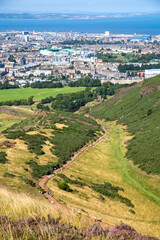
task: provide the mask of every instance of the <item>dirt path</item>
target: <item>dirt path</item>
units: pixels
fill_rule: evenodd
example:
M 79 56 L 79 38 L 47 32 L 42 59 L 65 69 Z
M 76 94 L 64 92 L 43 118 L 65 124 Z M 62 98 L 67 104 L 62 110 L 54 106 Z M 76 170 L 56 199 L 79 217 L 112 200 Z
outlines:
M 77 152 L 74 155 L 71 159 L 70 161 L 69 161 L 60 168 L 55 170 L 54 169 L 54 173 L 50 175 L 46 175 L 41 178 L 38 183 L 41 188 L 45 191 L 44 195 L 47 200 L 52 204 L 54 204 L 54 206 L 58 206 L 61 210 L 65 210 L 69 212 L 71 212 L 71 210 L 63 205 L 61 204 L 57 201 L 55 199 L 51 194 L 49 188 L 48 190 L 47 184 L 48 180 L 55 178 L 58 173 L 63 171 L 64 170 L 78 158 L 79 156 L 90 148 L 92 148 L 99 144 L 106 136 L 107 132 L 107 128 L 106 128 L 102 126 L 102 127 L 104 131 L 105 132 L 103 136 L 102 136 L 93 143 L 88 144 L 83 147 Z M 109 227 L 113 227 L 107 224 L 102 222 L 102 225 Z M 94 219 L 89 217 L 88 219 L 92 222 L 96 222 L 95 221 Z

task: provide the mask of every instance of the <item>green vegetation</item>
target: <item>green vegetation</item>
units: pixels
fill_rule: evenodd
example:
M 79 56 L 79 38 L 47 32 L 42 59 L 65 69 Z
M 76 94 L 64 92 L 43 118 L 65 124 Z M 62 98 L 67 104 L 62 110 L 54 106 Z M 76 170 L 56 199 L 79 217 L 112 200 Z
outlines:
M 22 180 L 27 184 L 31 185 L 32 187 L 36 187 L 36 183 L 29 179 L 26 178 Z
M 158 76 L 150 79 L 146 79 L 142 85 L 136 88 L 122 96 L 117 99 L 108 101 L 101 104 L 92 109 L 91 115 L 108 120 L 113 121 L 118 120 L 118 122 L 128 126 L 128 131 L 135 136 L 131 139 L 127 148 L 128 150 L 126 155 L 128 159 L 131 159 L 140 168 L 148 173 L 160 174 L 159 148 L 160 144 L 160 137 L 159 139 L 160 131 L 159 125 L 160 113 L 160 96 L 159 92 L 160 82 L 160 76 Z
M 151 235 L 159 236 L 160 206 L 160 180 L 156 177 L 151 177 L 136 171 L 130 164 L 125 157 L 126 149 L 126 144 L 131 138 L 126 130 L 126 127 L 113 122 L 99 121 L 103 126 L 107 128 L 107 134 L 102 141 L 94 147 L 88 149 L 79 156 L 76 161 L 75 161 L 62 171 L 63 175 L 57 174 L 54 181 L 50 178 L 46 186 L 54 193 L 54 198 L 59 202 L 71 209 L 74 208 L 75 212 L 82 209 L 90 216 L 97 216 L 97 219 L 101 217 L 103 222 L 114 225 L 114 223 L 122 221 L 134 227 L 137 231 L 150 234 Z M 118 190 L 118 194 L 124 198 L 129 199 L 122 201 L 117 197 L 113 198 L 102 194 L 91 187 L 95 184 L 104 189 L 104 182 L 111 183 L 113 190 L 108 191 L 114 194 L 114 188 L 119 188 L 124 190 Z M 74 192 L 66 192 L 59 189 L 55 180 L 67 182 L 73 191 Z M 84 187 L 73 181 L 79 181 L 85 184 Z M 129 205 L 134 204 L 134 209 Z M 150 206 L 150 211 L 148 211 L 148 206 Z M 133 209 L 135 213 L 129 211 Z
M 12 85 L 8 83 L 10 82 L 6 81 L 3 83 L 0 82 L 0 90 L 7 89 L 12 89 L 19 88 L 18 85 Z
M 74 152 L 78 151 L 82 147 L 88 142 L 94 139 L 99 138 L 97 132 L 100 131 L 100 125 L 95 121 L 91 119 L 77 114 L 59 112 L 57 113 L 49 113 L 44 116 L 40 114 L 40 116 L 34 116 L 30 118 L 27 118 L 19 123 L 14 125 L 7 129 L 3 131 L 4 136 L 8 139 L 19 140 L 23 141 L 28 147 L 29 152 L 37 155 L 32 155 L 32 159 L 28 159 L 25 164 L 29 165 L 32 170 L 31 175 L 36 178 L 39 178 L 47 174 L 51 174 L 55 168 L 57 168 L 61 166 L 65 163 L 73 156 Z M 38 159 L 41 155 L 45 155 L 44 146 L 49 146 L 49 153 L 57 157 L 56 161 L 50 161 L 48 160 L 46 164 L 39 164 Z M 48 137 L 44 131 L 50 130 L 50 136 Z M 56 124 L 62 124 L 63 128 L 57 128 Z
M 55 97 L 57 95 L 61 93 L 64 94 L 77 92 L 81 91 L 85 89 L 84 87 L 77 87 L 73 88 L 69 87 L 63 87 L 65 88 L 47 89 L 37 89 L 29 88 L 9 89 L 5 89 L 2 91 L 0 91 L 0 101 L 18 100 L 24 98 L 22 99 L 27 99 L 32 96 L 34 96 L 34 101 L 40 100 L 49 96 Z
M 77 180 L 73 180 L 69 178 L 65 175 L 61 173 L 59 173 L 58 176 L 59 177 L 63 179 L 66 183 L 73 184 L 80 186 L 87 186 L 87 184 L 83 182 L 76 179 Z
M 98 58 L 103 60 L 103 62 L 112 62 L 127 63 L 131 62 L 138 63 L 147 63 L 154 59 L 158 59 L 160 58 L 160 54 L 152 53 L 145 54 L 129 53 L 114 54 L 110 53 L 103 54 L 102 52 L 98 52 L 97 55 Z
M 51 81 L 42 81 L 44 82 L 36 81 L 38 82 L 31 83 L 30 86 L 32 88 L 40 88 L 38 89 L 45 88 L 63 88 L 63 87 L 62 83 L 58 82 L 59 83 L 54 83 Z
M 51 174 L 53 172 L 54 168 L 58 168 L 59 166 L 58 162 L 57 164 L 51 163 L 52 164 L 41 165 L 36 162 L 37 161 L 31 160 L 25 163 L 28 164 L 32 170 L 32 171 L 31 175 L 35 178 L 37 178 L 37 179 L 42 177 L 42 176 Z
M 102 184 L 93 184 L 92 186 L 93 190 L 94 190 L 105 196 L 107 196 L 114 199 L 115 198 L 122 202 L 123 204 L 124 202 L 127 206 L 134 207 L 134 206 L 128 198 L 123 197 L 120 195 L 119 195 L 118 191 L 124 191 L 124 189 L 123 188 L 115 187 L 110 183 L 109 182 L 105 182 Z
M 58 182 L 57 184 L 60 189 L 66 191 L 67 192 L 71 192 L 72 191 L 68 184 L 64 181 L 65 182 Z
M 99 44 L 103 44 L 103 42 L 98 40 L 99 41 L 91 40 L 93 41 L 87 40 L 83 41 L 85 40 L 67 40 L 60 43 L 63 45 L 86 45 L 87 44 L 92 45 Z
M 68 86 L 73 87 L 96 87 L 101 86 L 101 83 L 99 79 L 93 79 L 89 77 L 85 77 L 85 78 L 75 81 L 70 82 L 69 81 Z
M 114 95 L 117 90 L 121 88 L 129 86 L 128 84 L 114 84 L 110 82 L 106 82 L 108 83 L 103 83 L 102 86 L 98 87 L 95 89 L 91 90 L 91 89 L 87 87 L 84 91 L 76 93 L 69 94 L 65 95 L 66 94 L 61 94 L 57 95 L 51 106 L 52 106 L 52 108 L 61 110 L 74 111 L 78 110 L 81 106 L 83 106 L 87 103 L 92 101 L 96 99 L 100 96 L 101 98 L 106 99 L 107 97 L 107 95 Z M 133 85 L 132 83 L 130 86 Z
M 105 200 L 105 198 L 103 196 L 111 197 L 110 198 L 119 200 L 121 202 L 126 204 L 127 206 L 134 207 L 134 206 L 128 198 L 123 197 L 120 195 L 119 195 L 118 191 L 124 191 L 124 189 L 122 188 L 113 186 L 112 184 L 108 182 L 104 182 L 103 184 L 98 184 L 91 182 L 88 184 L 87 184 L 84 182 L 77 180 L 73 180 L 69 178 L 63 174 L 58 174 L 58 178 L 59 177 L 63 179 L 65 183 L 74 184 L 81 187 L 86 186 L 93 189 L 95 191 L 101 194 L 100 197 L 100 199 Z M 61 190 L 62 189 L 59 186 L 59 183 L 58 186 Z
M 25 105 L 29 105 L 29 106 L 33 104 L 34 104 L 33 97 L 34 96 L 30 96 L 28 99 L 28 100 L 23 99 L 17 100 L 11 100 L 0 102 L 0 106 L 4 105 L 9 106 L 14 106 Z
M 4 152 L 0 152 L 0 163 L 4 164 L 8 162 L 8 159 L 6 158 L 7 154 Z
M 42 146 L 48 138 L 45 136 L 39 134 L 29 135 L 25 133 L 25 131 L 18 130 L 16 131 L 8 131 L 8 135 L 7 133 L 6 138 L 11 139 L 20 139 L 24 141 L 28 145 L 28 149 L 32 152 L 33 152 L 38 155 L 40 155 L 44 154 L 43 149 L 42 151 Z
M 160 69 L 160 63 L 156 64 L 142 64 L 141 66 L 132 64 L 121 64 L 118 66 L 118 70 L 121 72 L 126 73 L 128 71 L 144 71 L 146 69 Z

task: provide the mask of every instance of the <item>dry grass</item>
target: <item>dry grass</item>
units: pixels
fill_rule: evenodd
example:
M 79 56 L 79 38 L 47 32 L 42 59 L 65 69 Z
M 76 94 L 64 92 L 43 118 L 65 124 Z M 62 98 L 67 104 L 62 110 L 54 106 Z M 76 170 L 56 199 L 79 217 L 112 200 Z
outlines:
M 87 219 L 83 218 L 82 217 L 82 221 L 79 221 L 76 214 L 73 214 L 63 209 L 63 211 L 58 207 L 51 204 L 46 200 L 45 199 L 41 200 L 27 196 L 27 195 L 21 193 L 17 193 L 9 190 L 5 188 L 0 187 L 0 203 L 2 207 L 0 209 L 0 215 L 3 216 L 7 216 L 11 218 L 11 219 L 15 221 L 16 220 L 23 219 L 27 217 L 34 217 L 38 216 L 42 218 L 43 217 L 47 218 L 48 214 L 53 218 L 61 217 L 61 222 L 65 223 L 69 223 L 75 226 L 80 227 L 88 226 L 89 223 Z
M 67 127 L 67 125 L 59 123 L 56 123 L 55 126 L 60 129 L 64 128 L 62 127 Z
M 87 212 L 92 217 L 96 216 L 102 218 L 104 222 L 113 225 L 122 221 L 134 227 L 136 230 L 145 234 L 149 234 L 160 237 L 160 233 L 159 229 L 160 223 L 160 202 L 159 204 L 160 197 L 159 184 L 160 180 L 152 177 L 145 176 L 133 170 L 127 162 L 124 156 L 126 149 L 124 142 L 128 140 L 130 137 L 122 126 L 118 126 L 114 123 L 110 123 L 108 127 L 110 128 L 108 135 L 100 144 L 84 153 L 72 164 L 63 173 L 70 178 L 74 179 L 81 176 L 83 182 L 90 184 L 91 182 L 98 183 L 103 183 L 103 181 L 109 181 L 115 186 L 123 187 L 125 191 L 119 193 L 123 196 L 128 198 L 135 206 L 134 210 L 136 213 L 135 215 L 130 212 L 128 207 L 124 204 L 106 197 L 103 203 L 99 198 L 99 194 L 87 187 L 81 188 L 74 185 L 69 186 L 76 192 L 68 193 L 59 189 L 56 182 L 50 179 L 48 186 L 53 192 L 56 199 L 71 208 L 75 208 L 77 212 L 79 209 Z
M 54 155 L 52 154 L 50 150 L 53 146 L 53 144 L 52 144 L 48 141 L 46 141 L 46 145 L 44 145 L 42 149 L 45 153 L 45 154 L 38 156 L 37 163 L 38 161 L 38 163 L 43 165 L 44 164 L 48 164 L 50 162 L 57 162 L 58 160 L 58 158 Z

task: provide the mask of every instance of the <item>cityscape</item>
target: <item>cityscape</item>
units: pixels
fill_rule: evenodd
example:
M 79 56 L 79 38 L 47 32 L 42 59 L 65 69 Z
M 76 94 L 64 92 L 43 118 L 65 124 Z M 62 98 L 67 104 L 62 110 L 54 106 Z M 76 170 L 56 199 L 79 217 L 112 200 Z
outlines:
M 134 34 L 113 34 L 108 31 L 102 34 L 90 33 L 78 33 L 66 32 L 62 33 L 52 32 L 42 32 L 13 31 L 9 32 L 0 32 L 0 42 L 0 81 L 3 82 L 7 80 L 13 85 L 23 86 L 38 81 L 49 81 L 47 77 L 52 76 L 57 81 L 66 84 L 71 81 L 76 81 L 86 76 L 89 76 L 95 79 L 98 78 L 102 83 L 109 81 L 113 83 L 128 83 L 139 82 L 146 78 L 160 74 L 159 46 L 160 42 L 160 35 L 155 36 Z M 131 67 L 123 71 L 121 66 L 125 65 L 129 65 Z M 150 57 L 146 60 L 145 55 Z M 143 59 L 138 59 L 141 55 Z M 117 60 L 113 59 L 116 55 Z M 126 57 L 131 58 L 129 61 Z M 104 56 L 108 56 L 108 58 L 104 58 Z

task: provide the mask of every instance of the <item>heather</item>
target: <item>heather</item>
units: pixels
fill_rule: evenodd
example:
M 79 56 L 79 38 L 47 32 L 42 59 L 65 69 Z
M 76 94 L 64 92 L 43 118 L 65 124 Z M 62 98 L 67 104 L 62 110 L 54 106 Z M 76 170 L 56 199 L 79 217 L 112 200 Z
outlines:
M 37 239 L 50 239 L 69 240 L 74 239 L 79 240 L 88 239 L 86 240 L 93 239 L 101 239 L 124 240 L 155 240 L 158 238 L 147 236 L 140 234 L 133 228 L 128 225 L 122 223 L 112 228 L 103 227 L 97 223 L 92 226 L 82 227 L 76 227 L 70 224 L 66 223 L 61 223 L 61 218 L 52 218 L 49 214 L 46 218 L 44 217 L 40 218 L 39 216 L 35 217 L 29 217 L 21 220 L 13 221 L 9 218 L 5 216 L 0 216 L 0 227 L 1 231 L 0 235 L 5 239 L 11 238 L 14 239 L 28 239 L 32 240 Z

